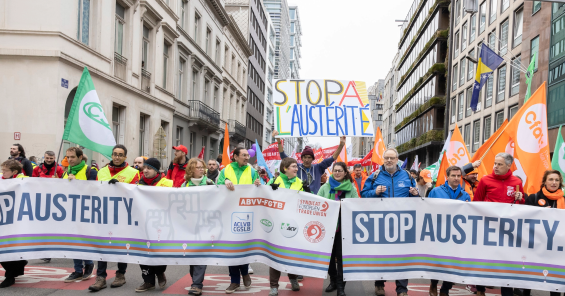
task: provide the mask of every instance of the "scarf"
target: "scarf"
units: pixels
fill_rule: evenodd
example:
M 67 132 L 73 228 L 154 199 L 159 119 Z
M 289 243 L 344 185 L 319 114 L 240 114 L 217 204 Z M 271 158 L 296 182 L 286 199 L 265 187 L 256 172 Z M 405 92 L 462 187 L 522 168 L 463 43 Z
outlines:
M 55 160 L 53 163 L 49 164 L 48 165 L 45 161 L 43 164 L 43 165 L 47 170 L 47 174 L 48 174 L 55 164 Z
M 76 175 L 85 165 L 85 161 L 83 160 L 82 162 L 75 166 L 69 166 L 68 169 L 68 174 L 71 175 Z
M 208 178 L 212 180 L 216 180 L 216 179 L 219 174 L 219 170 L 212 171 L 208 170 L 207 174 L 207 178 Z
M 448 183 L 448 181 L 446 181 L 444 185 L 447 189 L 449 196 L 450 194 L 450 199 L 457 199 L 457 198 L 461 192 L 462 188 L 460 185 L 454 190 L 453 189 Z
M 203 175 L 202 177 L 198 178 L 191 178 L 190 181 L 191 182 L 193 186 L 200 186 L 204 177 Z
M 293 184 L 296 180 L 296 176 L 290 180 L 286 174 L 281 174 L 280 177 L 283 181 L 285 186 L 285 188 L 290 188 L 291 184 Z
M 156 176 L 152 178 L 146 178 L 143 174 L 142 179 L 142 185 L 148 185 L 152 186 L 161 180 L 161 176 L 160 174 L 156 174 Z
M 543 186 L 542 191 L 542 192 L 544 196 L 551 200 L 556 201 L 556 207 L 560 209 L 565 209 L 565 200 L 563 196 L 563 192 L 562 189 L 558 189 L 558 190 L 554 192 L 550 192 L 544 187 Z
M 332 174 L 328 180 L 329 180 L 330 188 L 330 196 L 334 195 L 333 196 L 336 201 L 339 201 L 341 196 L 342 192 L 348 192 L 352 190 L 353 188 L 351 181 L 347 180 L 342 180 L 342 182 L 340 182 L 334 179 Z

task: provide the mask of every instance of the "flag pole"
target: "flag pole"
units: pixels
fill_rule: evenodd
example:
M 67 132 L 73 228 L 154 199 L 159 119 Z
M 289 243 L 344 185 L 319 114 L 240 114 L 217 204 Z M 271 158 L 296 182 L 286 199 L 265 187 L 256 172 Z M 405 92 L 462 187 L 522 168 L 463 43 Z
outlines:
M 58 162 L 60 154 L 62 148 L 63 142 L 64 141 L 62 138 L 60 145 L 59 151 L 58 151 L 56 164 L 58 165 L 59 161 Z
M 501 132 L 499 134 L 496 138 L 491 144 L 480 159 L 481 163 L 483 159 L 490 150 L 494 144 L 504 132 L 508 125 L 508 124 L 503 128 L 505 129 Z

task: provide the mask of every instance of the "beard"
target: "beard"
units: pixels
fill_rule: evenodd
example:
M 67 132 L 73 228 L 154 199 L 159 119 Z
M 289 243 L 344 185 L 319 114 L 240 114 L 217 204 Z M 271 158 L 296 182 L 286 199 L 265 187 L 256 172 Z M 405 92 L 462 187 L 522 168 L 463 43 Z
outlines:
M 14 152 L 10 151 L 10 155 L 13 157 L 14 157 L 18 156 L 19 152 L 18 151 Z
M 174 161 L 173 159 L 173 163 L 178 164 L 179 164 L 183 161 L 185 160 L 185 156 L 183 155 L 178 155 L 180 156 L 175 156 Z
M 388 171 L 393 170 L 397 167 L 395 165 L 391 165 L 389 166 L 385 165 L 385 169 Z

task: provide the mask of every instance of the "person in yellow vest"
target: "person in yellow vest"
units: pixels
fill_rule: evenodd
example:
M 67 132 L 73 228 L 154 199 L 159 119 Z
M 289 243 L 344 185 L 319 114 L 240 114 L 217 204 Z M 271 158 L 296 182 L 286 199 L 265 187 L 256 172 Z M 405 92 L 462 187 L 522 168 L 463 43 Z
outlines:
M 234 161 L 225 167 L 219 174 L 217 184 L 220 185 L 225 185 L 227 189 L 231 191 L 235 190 L 234 185 L 240 185 L 253 184 L 260 187 L 260 180 L 257 171 L 251 167 L 248 163 L 250 157 L 248 152 L 246 149 L 237 147 L 234 151 L 233 154 Z M 237 266 L 229 266 L 229 272 L 231 279 L 231 283 L 225 291 L 228 294 L 234 293 L 240 286 L 240 274 L 243 279 L 244 287 L 249 288 L 252 282 L 248 272 L 249 263 Z
M 187 163 L 185 170 L 184 183 L 182 183 L 181 187 L 185 187 L 204 186 L 215 185 L 213 180 L 207 177 L 205 173 L 206 164 L 205 164 L 204 160 L 197 158 L 191 158 Z M 190 274 L 192 278 L 193 282 L 188 292 L 189 295 L 202 295 L 203 283 L 207 266 L 205 265 L 190 265 Z
M 0 265 L 4 268 L 5 272 L 5 280 L 0 284 L 0 288 L 5 288 L 9 287 L 15 283 L 15 277 L 17 277 L 24 274 L 24 267 L 29 263 L 25 260 L 18 260 L 16 261 L 0 262 Z M 7 179 L 20 178 L 27 178 L 22 172 L 24 166 L 18 161 L 14 159 L 10 159 L 1 163 L 2 178 L 3 180 Z
M 310 192 L 310 189 L 304 185 L 301 179 L 297 177 L 298 167 L 297 161 L 292 158 L 288 157 L 281 160 L 280 169 L 281 174 L 275 179 L 274 177 L 266 184 L 271 186 L 273 190 L 277 190 L 279 187 L 294 190 Z M 270 296 L 274 296 L 278 295 L 279 281 L 282 272 L 271 267 L 269 268 Z M 290 282 L 292 291 L 299 291 L 300 287 L 298 281 L 298 275 L 288 273 L 288 277 Z
M 109 184 L 114 184 L 119 182 L 129 184 L 137 184 L 139 180 L 139 172 L 137 169 L 130 167 L 126 161 L 127 155 L 127 149 L 124 145 L 118 144 L 112 148 L 112 161 L 106 166 L 100 169 L 98 173 L 97 180 L 102 181 L 108 181 Z M 106 282 L 107 272 L 106 274 L 107 265 L 107 261 L 98 261 L 97 277 L 95 283 L 89 287 L 89 291 L 97 291 L 106 288 Z M 127 263 L 121 263 L 120 261 L 115 277 L 115 279 L 111 285 L 112 288 L 121 287 L 126 283 L 125 274 L 127 267 Z
M 173 181 L 162 177 L 159 171 L 161 167 L 161 164 L 159 160 L 155 158 L 148 158 L 143 165 L 143 174 L 138 183 L 140 185 L 163 187 L 173 187 Z M 155 289 L 155 277 L 157 277 L 159 286 L 163 290 L 167 282 L 165 274 L 167 266 L 165 265 L 157 265 L 153 266 L 141 264 L 140 265 L 144 282 L 142 285 L 135 289 L 136 292 L 143 292 Z

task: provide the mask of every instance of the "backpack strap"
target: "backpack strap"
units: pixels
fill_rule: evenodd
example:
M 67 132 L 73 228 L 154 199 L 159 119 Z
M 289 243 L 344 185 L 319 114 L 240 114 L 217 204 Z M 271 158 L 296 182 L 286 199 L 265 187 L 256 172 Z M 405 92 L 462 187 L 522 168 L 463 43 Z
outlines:
M 376 179 L 380 173 L 380 170 L 378 170 L 374 172 L 373 175 L 371 182 L 371 187 L 372 187 Z

